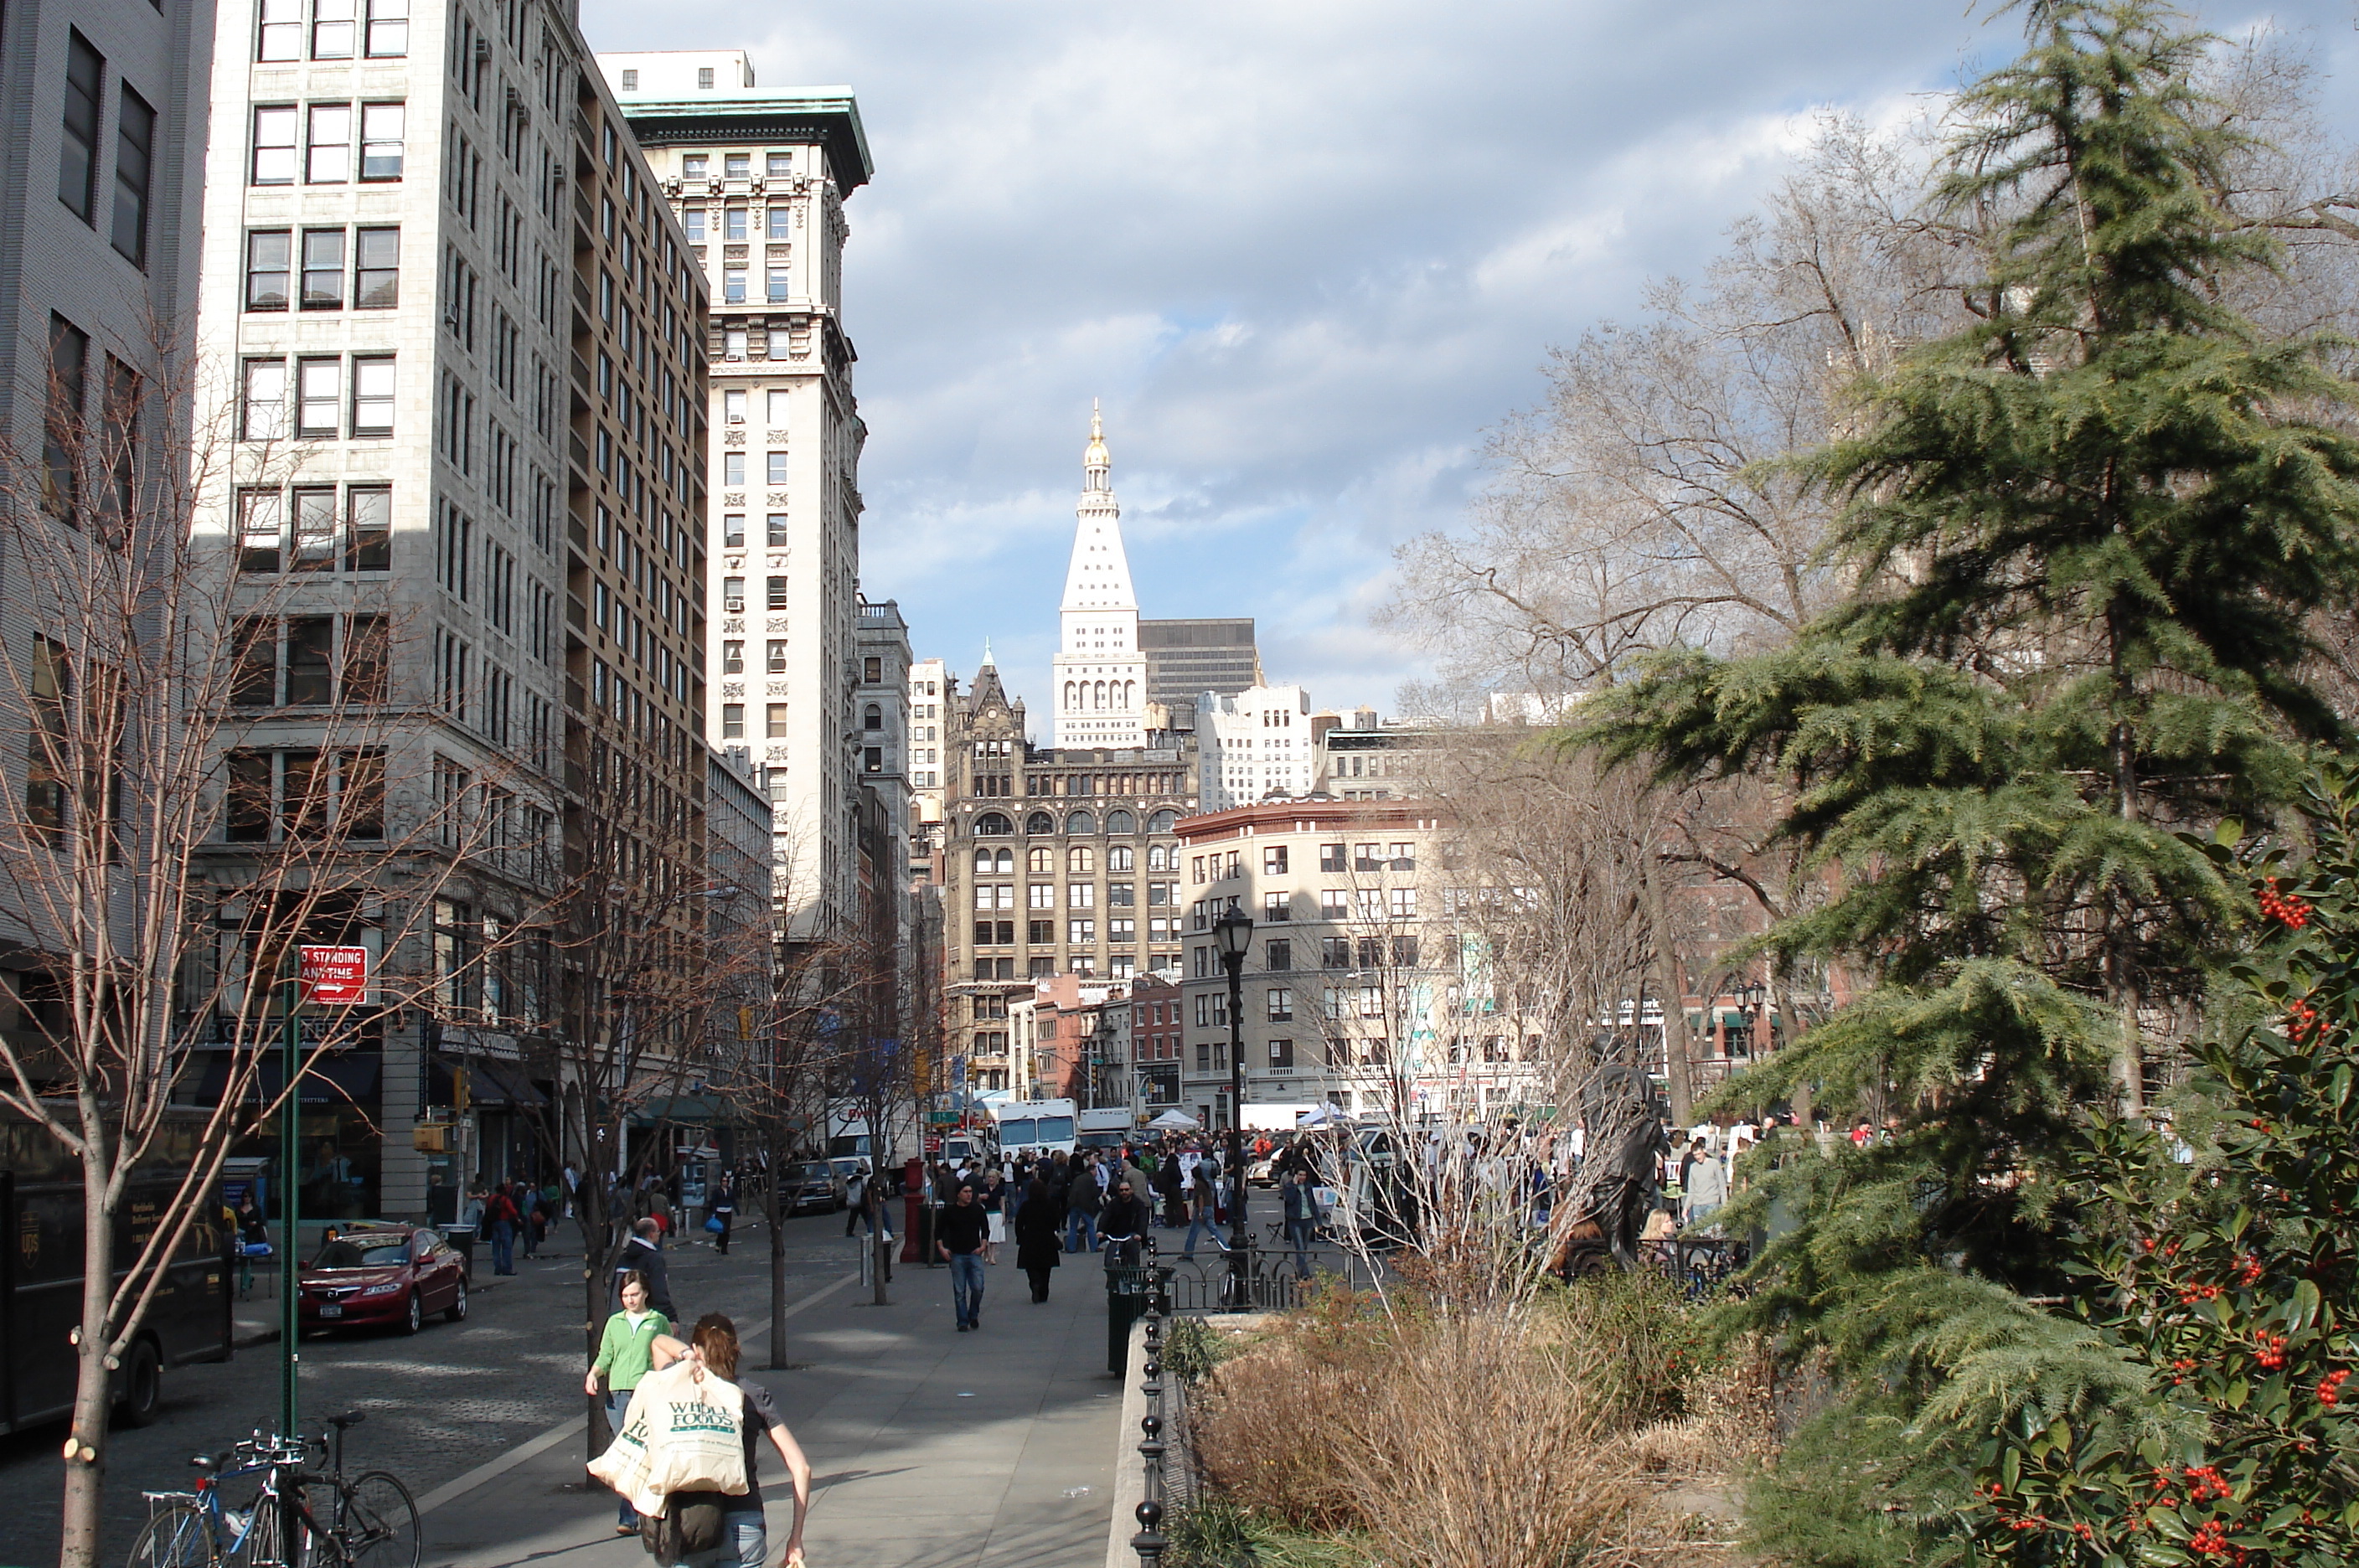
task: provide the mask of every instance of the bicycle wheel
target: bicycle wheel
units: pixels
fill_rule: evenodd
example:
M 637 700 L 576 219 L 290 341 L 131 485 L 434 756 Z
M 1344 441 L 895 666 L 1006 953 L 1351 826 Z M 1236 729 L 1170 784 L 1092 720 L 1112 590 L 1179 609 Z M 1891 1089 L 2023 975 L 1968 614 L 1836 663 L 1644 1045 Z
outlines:
M 417 1568 L 422 1554 L 422 1530 L 416 1504 L 407 1487 L 389 1473 L 364 1473 L 342 1490 L 332 1531 L 352 1568 Z
M 208 1518 L 202 1509 L 191 1504 L 173 1504 L 152 1514 L 135 1541 L 126 1568 L 218 1568 L 219 1554 Z

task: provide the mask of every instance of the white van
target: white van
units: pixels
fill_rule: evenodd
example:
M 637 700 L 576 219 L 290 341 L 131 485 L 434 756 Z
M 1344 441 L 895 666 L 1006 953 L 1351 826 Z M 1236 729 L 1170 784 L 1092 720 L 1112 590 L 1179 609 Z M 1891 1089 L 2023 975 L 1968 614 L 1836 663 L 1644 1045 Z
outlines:
M 992 1103 L 989 1107 L 996 1124 L 1000 1158 L 1009 1161 L 1029 1152 L 1037 1160 L 1060 1151 L 1071 1157 L 1077 1145 L 1078 1102 L 1069 1098 L 1031 1101 L 1004 1101 Z

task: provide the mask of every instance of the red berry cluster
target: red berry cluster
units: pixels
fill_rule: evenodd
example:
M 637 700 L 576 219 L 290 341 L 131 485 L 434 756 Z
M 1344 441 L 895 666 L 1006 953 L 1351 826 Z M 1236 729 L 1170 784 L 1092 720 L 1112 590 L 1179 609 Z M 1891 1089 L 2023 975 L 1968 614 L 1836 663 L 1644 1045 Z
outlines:
M 2287 1341 L 2286 1336 L 2261 1330 L 2256 1336 L 2256 1360 L 2261 1367 L 2271 1369 L 2280 1368 L 2285 1365 Z
M 2316 1036 L 2322 1032 L 2324 1025 L 2320 1014 L 2305 1000 L 2299 998 L 2288 1004 L 2287 1016 L 2289 1034 L 2297 1040 Z
M 2192 1284 L 2180 1289 L 2178 1293 L 2179 1299 L 2182 1304 L 2191 1305 L 2201 1301 L 2217 1299 L 2223 1294 L 2223 1288 L 2216 1284 Z
M 2297 897 L 2281 896 L 2277 890 L 2277 879 L 2271 878 L 2264 881 L 2257 899 L 2263 914 L 2280 922 L 2295 931 L 2303 929 L 2314 915 L 2313 908 Z
M 2225 1499 L 2233 1495 L 2233 1488 L 2213 1466 L 2188 1467 L 2189 1495 L 2191 1501 L 2201 1502 L 2212 1499 Z
M 2240 1284 L 2248 1287 L 2257 1283 L 2263 1276 L 2263 1267 L 2257 1258 L 2248 1255 L 2239 1260 L 2237 1278 Z
M 2339 1403 L 2339 1391 L 2342 1386 L 2352 1375 L 2350 1369 L 2339 1369 L 2326 1375 L 2318 1387 L 2317 1395 L 2319 1401 L 2322 1406 L 2332 1407 Z

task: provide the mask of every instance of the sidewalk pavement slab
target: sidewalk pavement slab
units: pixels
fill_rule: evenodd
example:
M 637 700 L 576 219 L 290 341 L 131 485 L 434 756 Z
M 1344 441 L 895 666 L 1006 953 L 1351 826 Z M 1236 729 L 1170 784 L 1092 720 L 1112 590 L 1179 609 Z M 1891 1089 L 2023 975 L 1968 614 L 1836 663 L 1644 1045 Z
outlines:
M 757 1343 L 744 1375 L 769 1388 L 812 1464 L 815 1482 L 804 1547 L 811 1568 L 1103 1568 L 1121 1404 L 1121 1382 L 1106 1374 L 1103 1273 L 1088 1258 L 1056 1270 L 1049 1304 L 1031 1304 L 1027 1282 L 1006 1253 L 989 1275 L 980 1332 L 954 1331 L 948 1270 L 897 1267 L 888 1307 L 874 1307 L 860 1286 L 835 1291 L 796 1316 L 792 1327 L 795 1370 L 766 1371 L 766 1347 Z M 582 1441 L 560 1442 L 428 1515 L 426 1563 L 433 1568 L 509 1568 L 560 1556 L 565 1568 L 643 1568 L 647 1560 L 636 1539 L 614 1535 L 614 1497 L 584 1476 Z M 761 1472 L 773 1564 L 780 1559 L 792 1515 L 776 1453 L 766 1450 Z

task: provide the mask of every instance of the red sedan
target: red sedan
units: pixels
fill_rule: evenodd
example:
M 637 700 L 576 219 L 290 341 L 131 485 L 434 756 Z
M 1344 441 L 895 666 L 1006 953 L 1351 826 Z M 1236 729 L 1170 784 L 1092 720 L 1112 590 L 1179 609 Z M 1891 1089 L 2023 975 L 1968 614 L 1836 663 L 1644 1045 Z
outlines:
M 468 1311 L 468 1272 L 464 1259 L 434 1230 L 394 1225 L 351 1228 L 323 1246 L 316 1258 L 301 1269 L 298 1321 L 303 1330 L 353 1327 L 395 1327 L 408 1334 L 418 1332 L 429 1312 L 441 1312 L 451 1323 L 462 1321 Z

